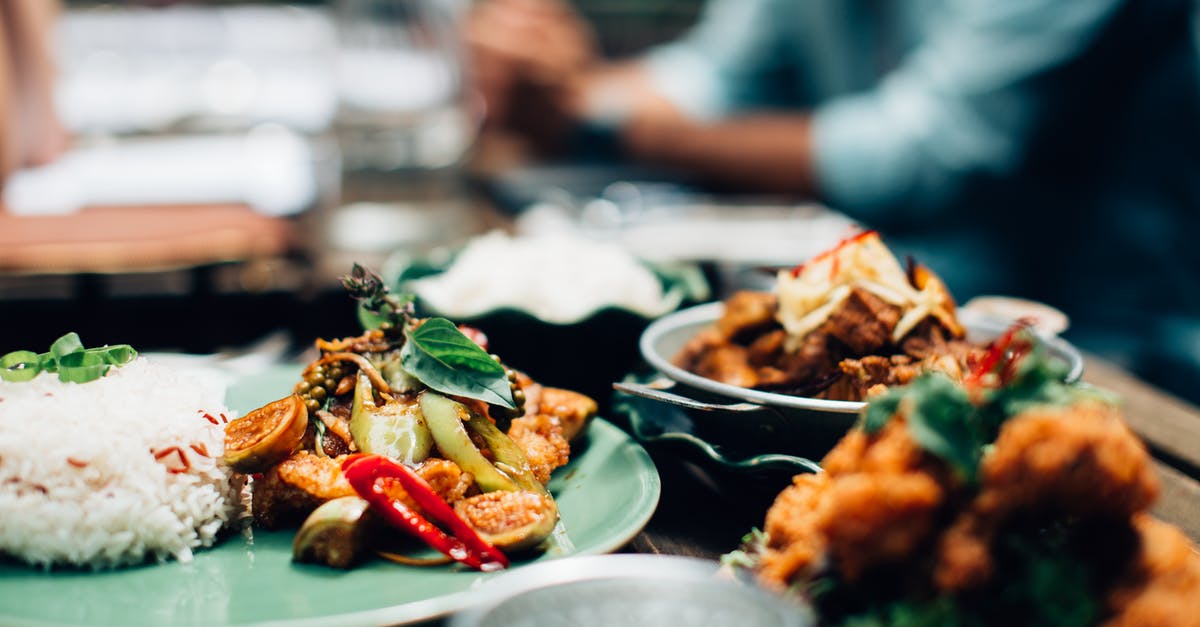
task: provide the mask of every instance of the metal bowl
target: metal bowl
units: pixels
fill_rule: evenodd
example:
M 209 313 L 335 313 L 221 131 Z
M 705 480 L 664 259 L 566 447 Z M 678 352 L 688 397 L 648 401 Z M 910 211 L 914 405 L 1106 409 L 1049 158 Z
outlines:
M 664 316 L 648 326 L 639 338 L 639 349 L 642 356 L 661 376 L 648 382 L 625 381 L 614 385 L 621 392 L 687 409 L 692 420 L 704 420 L 703 427 L 712 435 L 706 439 L 720 443 L 736 437 L 742 444 L 748 439 L 775 446 L 773 452 L 790 452 L 819 457 L 826 451 L 852 426 L 865 403 L 860 401 L 840 401 L 788 395 L 725 384 L 696 374 L 675 365 L 672 360 L 696 334 L 715 323 L 722 313 L 724 303 L 714 302 L 689 308 Z M 1010 322 L 961 310 L 959 318 L 967 330 L 969 341 L 983 343 L 995 338 L 1009 328 Z M 1083 358 L 1076 348 L 1057 336 L 1039 335 L 1049 354 L 1068 365 L 1067 382 L 1077 381 L 1083 372 Z M 703 416 L 720 413 L 754 414 L 742 420 L 705 420 Z
M 750 627 L 807 627 L 815 624 L 809 607 L 785 600 L 719 569 L 717 562 L 676 556 L 626 554 L 569 558 L 532 565 L 490 581 L 475 591 L 479 603 L 448 620 L 449 627 L 471 627 L 520 625 L 529 627 L 571 625 L 581 627 L 605 627 L 616 625 L 631 627 L 669 625 L 688 627 L 743 625 Z

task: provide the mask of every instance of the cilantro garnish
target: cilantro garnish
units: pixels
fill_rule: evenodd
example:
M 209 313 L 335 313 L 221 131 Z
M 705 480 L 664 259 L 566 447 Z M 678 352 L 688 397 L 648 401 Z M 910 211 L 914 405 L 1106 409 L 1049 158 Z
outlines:
M 1020 339 L 1030 347 L 1005 360 L 988 363 L 989 367 L 1005 373 L 1000 386 L 993 388 L 960 386 L 941 373 L 927 372 L 905 386 L 891 389 L 870 401 L 860 417 L 860 427 L 869 434 L 877 433 L 897 413 L 903 416 L 911 436 L 925 450 L 943 460 L 965 480 L 972 483 L 976 480 L 979 463 L 988 445 L 995 440 L 1003 423 L 1010 418 L 1035 406 L 1065 406 L 1083 397 L 1107 400 L 1101 393 L 1087 387 L 1064 382 L 1068 369 L 1066 365 L 1050 356 L 1032 335 Z

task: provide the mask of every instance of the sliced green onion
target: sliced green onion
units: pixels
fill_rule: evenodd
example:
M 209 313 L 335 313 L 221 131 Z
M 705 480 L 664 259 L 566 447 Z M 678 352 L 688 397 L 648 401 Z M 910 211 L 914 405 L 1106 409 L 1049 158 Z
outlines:
M 45 352 L 38 355 L 39 360 L 38 365 L 39 370 L 43 372 L 49 372 L 53 373 L 58 371 L 58 359 L 50 352 Z
M 81 350 L 62 356 L 57 364 L 59 368 L 58 375 L 61 382 L 84 383 L 98 379 L 106 373 L 110 366 L 102 354 L 86 350 Z
M 132 362 L 138 355 L 137 351 L 127 344 L 121 344 L 94 349 L 87 349 L 93 351 L 102 351 L 106 363 L 120 366 Z
M 84 350 L 84 347 L 77 333 L 71 332 L 57 339 L 51 346 L 49 351 L 57 361 L 67 355 Z
M 132 362 L 139 353 L 128 344 L 90 348 L 85 349 L 77 333 L 71 332 L 57 339 L 51 346 L 49 351 L 40 354 L 25 350 L 11 352 L 0 358 L 0 379 L 10 382 L 29 381 L 42 372 L 58 372 L 60 380 L 65 382 L 84 383 L 103 377 L 111 366 L 120 366 Z
M 19 350 L 7 354 L 0 358 L 0 379 L 9 382 L 19 382 L 28 381 L 36 377 L 41 370 L 39 366 L 40 359 L 38 354 L 25 350 Z

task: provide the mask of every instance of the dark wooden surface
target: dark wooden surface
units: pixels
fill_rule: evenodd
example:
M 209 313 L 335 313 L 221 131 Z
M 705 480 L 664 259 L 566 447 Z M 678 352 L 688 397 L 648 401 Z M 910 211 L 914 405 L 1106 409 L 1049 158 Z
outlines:
M 778 473 L 742 476 L 716 472 L 681 457 L 678 451 L 650 448 L 662 479 L 662 499 L 650 523 L 622 551 L 695 556 L 713 559 L 736 548 L 742 535 L 754 527 L 761 527 L 765 513 L 775 495 L 789 483 L 790 475 Z M 1128 421 L 1154 455 L 1161 484 L 1161 496 L 1152 510 L 1157 516 L 1180 527 L 1195 541 L 1200 540 L 1200 441 L 1200 410 L 1137 379 L 1119 368 L 1093 357 L 1088 357 L 1083 380 L 1121 395 Z

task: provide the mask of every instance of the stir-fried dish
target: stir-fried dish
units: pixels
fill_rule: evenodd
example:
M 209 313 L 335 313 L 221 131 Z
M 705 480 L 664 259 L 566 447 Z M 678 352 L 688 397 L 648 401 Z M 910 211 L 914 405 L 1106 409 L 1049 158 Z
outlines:
M 1150 457 L 1110 399 L 1095 390 L 1063 384 L 1061 365 L 1043 355 L 1030 337 L 1005 336 L 961 385 L 933 372 L 871 400 L 857 426 L 823 460 L 824 473 L 796 476 L 767 513 L 763 531 L 747 535 L 743 549 L 727 557 L 729 562 L 751 569 L 764 586 L 805 597 L 826 625 L 1054 625 L 1200 625 L 1200 554 L 1178 529 L 1154 519 L 1146 512 L 1160 491 Z
M 927 267 L 910 262 L 906 271 L 872 230 L 846 240 L 798 267 L 778 273 L 774 292 L 739 291 L 725 301 L 723 314 L 716 323 L 693 338 L 675 358 L 675 363 L 688 371 L 727 384 L 795 395 L 841 400 L 861 400 L 882 388 L 906 383 L 924 371 L 935 370 L 960 380 L 972 360 L 981 356 L 981 349 L 968 343 L 956 315 L 954 301 L 941 280 Z
M 294 543 L 294 559 L 347 567 L 374 554 L 408 564 L 459 562 L 484 571 L 506 567 L 508 553 L 534 548 L 550 536 L 558 520 L 558 509 L 546 485 L 553 470 L 567 463 L 572 441 L 598 409 L 593 399 L 571 391 L 539 386 L 524 374 L 505 367 L 498 356 L 487 354 L 484 334 L 439 318 L 415 318 L 410 301 L 390 295 L 378 277 L 358 267 L 343 282 L 378 326 L 357 337 L 315 342 L 320 356 L 308 365 L 293 393 L 231 422 L 226 429 L 225 460 L 236 470 L 253 476 L 252 510 L 255 523 L 268 529 L 300 525 Z M 403 530 L 446 557 L 425 561 L 403 556 Z

